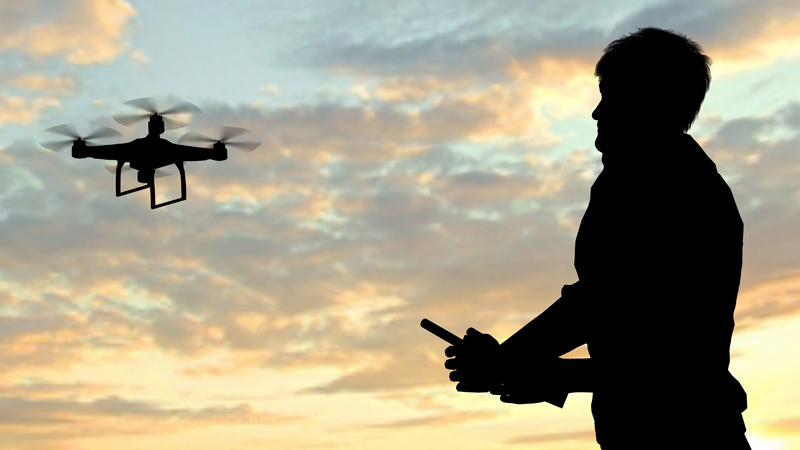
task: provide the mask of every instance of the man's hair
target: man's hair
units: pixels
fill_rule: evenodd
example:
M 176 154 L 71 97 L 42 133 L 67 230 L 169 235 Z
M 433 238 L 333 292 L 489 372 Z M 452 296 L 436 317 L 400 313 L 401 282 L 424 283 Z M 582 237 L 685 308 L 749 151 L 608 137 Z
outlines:
M 676 126 L 687 132 L 697 117 L 702 103 L 710 86 L 711 76 L 710 72 L 711 58 L 702 53 L 703 49 L 699 44 L 680 33 L 653 27 L 646 27 L 611 42 L 603 51 L 604 53 L 596 65 L 594 76 L 601 78 L 607 75 L 618 79 L 619 75 L 631 77 L 636 80 L 634 86 L 641 87 L 649 84 L 649 89 L 659 89 L 672 104 L 663 105 L 669 109 L 669 116 L 675 118 L 670 121 Z

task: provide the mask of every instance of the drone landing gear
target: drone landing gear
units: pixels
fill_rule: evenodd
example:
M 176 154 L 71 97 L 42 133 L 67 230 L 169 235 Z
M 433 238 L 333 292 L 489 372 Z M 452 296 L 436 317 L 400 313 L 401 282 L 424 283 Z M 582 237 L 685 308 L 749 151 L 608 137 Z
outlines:
M 118 161 L 116 172 L 116 195 L 117 197 L 125 195 L 145 189 L 150 187 L 151 209 L 155 209 L 164 206 L 186 200 L 186 191 L 185 172 L 182 161 L 180 161 L 175 163 L 180 173 L 181 179 L 181 196 L 180 198 L 156 204 L 155 199 L 155 186 L 153 174 L 150 174 L 147 184 L 125 191 L 121 191 L 121 171 L 126 161 Z
M 151 197 L 151 209 L 153 209 L 186 200 L 186 193 L 185 172 L 182 161 L 180 161 L 175 163 L 180 173 L 181 179 L 181 197 L 177 199 L 172 200 L 156 205 L 155 202 L 155 188 L 154 179 L 151 174 L 150 182 L 151 190 L 150 189 Z
M 126 162 L 119 160 L 116 169 L 116 195 L 117 197 L 135 192 L 149 187 L 150 185 L 149 183 L 136 188 L 131 189 L 123 192 L 121 192 L 121 174 L 122 168 Z

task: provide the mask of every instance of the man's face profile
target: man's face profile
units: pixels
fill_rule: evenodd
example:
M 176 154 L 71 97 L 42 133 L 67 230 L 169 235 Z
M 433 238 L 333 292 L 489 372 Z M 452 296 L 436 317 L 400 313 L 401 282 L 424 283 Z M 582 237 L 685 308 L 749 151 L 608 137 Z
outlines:
M 636 142 L 638 138 L 650 138 L 667 133 L 673 132 L 667 121 L 673 116 L 668 106 L 663 87 L 647 83 L 633 77 L 622 77 L 618 75 L 605 75 L 599 85 L 601 100 L 592 114 L 592 118 L 597 121 L 598 135 L 595 141 L 595 147 L 601 152 L 621 146 Z

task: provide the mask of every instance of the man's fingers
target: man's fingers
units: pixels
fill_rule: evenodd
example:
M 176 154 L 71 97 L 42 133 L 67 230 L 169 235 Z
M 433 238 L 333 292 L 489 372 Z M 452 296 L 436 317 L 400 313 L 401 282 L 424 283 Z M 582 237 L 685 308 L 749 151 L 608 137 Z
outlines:
M 445 368 L 452 370 L 456 370 L 458 369 L 460 365 L 457 358 L 453 358 L 445 361 L 445 365 L 444 363 Z
M 466 331 L 464 338 L 465 341 L 471 341 L 476 340 L 483 334 L 471 327 Z
M 477 330 L 469 327 L 463 339 L 463 342 L 473 346 L 482 347 L 480 348 L 494 347 L 499 346 L 499 342 L 495 338 L 489 334 L 482 333 Z
M 456 385 L 457 391 L 462 392 L 467 392 L 484 393 L 489 391 L 489 387 L 483 383 L 467 382 L 461 382 Z
M 477 377 L 475 372 L 462 369 L 457 370 L 450 371 L 449 377 L 451 381 L 461 381 L 470 380 L 470 383 L 474 383 L 476 379 L 481 380 L 484 378 L 479 375 Z
M 506 394 L 507 387 L 503 386 L 498 386 L 491 389 L 490 392 L 493 395 L 502 395 Z
M 530 394 L 526 393 L 518 394 L 505 393 L 500 396 L 500 400 L 505 403 L 522 404 L 529 404 L 540 403 L 546 401 L 542 395 Z
M 445 353 L 447 357 L 452 357 L 457 356 L 458 352 L 458 347 L 454 346 L 451 345 L 445 349 Z
M 509 394 L 505 394 L 500 396 L 500 400 L 505 403 L 520 404 L 520 402 L 517 397 L 514 396 Z

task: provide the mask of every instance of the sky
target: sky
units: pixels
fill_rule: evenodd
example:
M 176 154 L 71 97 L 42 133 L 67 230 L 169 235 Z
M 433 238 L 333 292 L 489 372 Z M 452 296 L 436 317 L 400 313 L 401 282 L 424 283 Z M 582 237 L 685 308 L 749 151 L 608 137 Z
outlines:
M 736 308 L 730 370 L 747 391 L 746 434 L 754 450 L 800 449 L 800 357 L 800 231 L 800 5 L 790 0 L 732 1 L 417 1 L 233 0 L 229 1 L 1 0 L 0 9 L 0 441 L 3 450 L 187 449 L 216 450 L 343 448 L 512 449 L 571 450 L 597 448 L 588 393 L 571 393 L 562 410 L 548 404 L 507 405 L 494 395 L 458 393 L 444 368 L 446 344 L 418 326 L 424 317 L 461 336 L 470 326 L 504 340 L 558 299 L 563 285 L 578 281 L 573 264 L 575 238 L 594 181 L 602 167 L 592 112 L 601 99 L 593 69 L 608 43 L 641 27 L 653 26 L 685 33 L 712 59 L 712 81 L 696 122 L 689 131 L 730 186 L 745 225 L 743 276 Z M 187 164 L 187 200 L 152 211 L 146 191 L 116 198 L 113 177 L 98 159 L 72 159 L 69 149 L 57 154 L 36 144 L 56 138 L 43 130 L 69 123 L 85 134 L 104 124 L 123 133 L 123 142 L 146 135 L 146 122 L 129 128 L 112 121 L 112 114 L 136 112 L 122 103 L 142 97 L 154 97 L 163 109 L 183 100 L 199 106 L 200 114 L 179 116 L 190 125 L 162 135 L 174 142 L 189 130 L 215 137 L 223 125 L 252 130 L 240 139 L 263 141 L 253 153 L 230 149 L 228 159 Z M 158 202 L 178 197 L 180 177 L 156 179 Z M 589 357 L 585 345 L 565 356 Z M 122 186 L 135 187 L 135 177 L 127 171 Z

